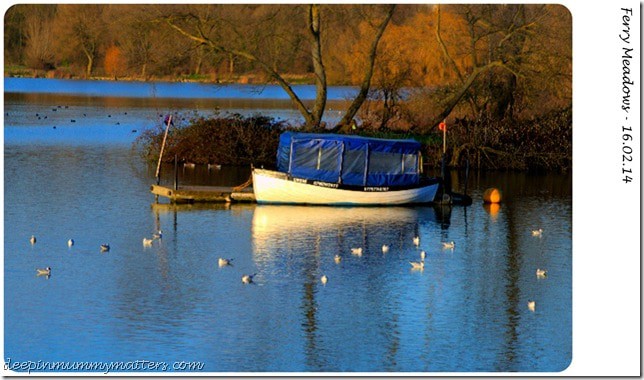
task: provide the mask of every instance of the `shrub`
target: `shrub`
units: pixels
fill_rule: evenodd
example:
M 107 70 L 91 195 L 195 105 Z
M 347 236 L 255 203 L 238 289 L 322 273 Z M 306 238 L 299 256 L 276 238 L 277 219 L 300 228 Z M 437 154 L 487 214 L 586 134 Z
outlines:
M 494 120 L 484 119 L 478 120 L 458 119 L 448 127 L 448 159 L 452 167 L 462 167 L 466 157 L 472 166 L 484 169 L 508 169 L 567 170 L 572 167 L 572 108 L 565 108 L 541 116 L 523 120 Z M 428 145 L 425 154 L 428 162 L 439 166 L 442 150 L 442 141 L 438 144 Z M 436 130 L 435 135 L 440 136 L 440 132 Z
M 280 133 L 290 126 L 268 117 L 257 115 L 247 117 L 237 114 L 228 114 L 211 117 L 195 117 L 191 119 L 184 125 L 170 126 L 163 157 L 163 162 L 173 162 L 175 154 L 180 162 L 192 162 L 200 164 L 212 163 L 216 164 L 235 165 L 275 166 L 276 154 Z M 157 161 L 163 140 L 164 126 L 160 126 L 156 128 L 144 131 L 135 142 L 136 147 L 145 159 L 152 161 Z

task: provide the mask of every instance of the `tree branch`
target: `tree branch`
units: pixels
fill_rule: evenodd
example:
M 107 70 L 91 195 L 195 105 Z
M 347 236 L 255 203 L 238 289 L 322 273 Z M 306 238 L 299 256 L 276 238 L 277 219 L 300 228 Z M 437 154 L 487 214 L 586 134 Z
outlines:
M 261 66 L 263 70 L 269 74 L 285 91 L 295 105 L 298 110 L 306 120 L 307 125 L 315 124 L 313 115 L 304 104 L 287 81 L 267 63 L 260 59 L 255 55 L 247 51 L 242 50 L 230 49 L 216 43 L 206 36 L 200 33 L 200 37 L 187 31 L 175 23 L 170 17 L 166 17 L 165 20 L 168 25 L 182 35 L 198 43 L 207 45 L 216 52 L 220 52 L 227 53 L 255 62 Z
M 440 4 L 437 7 L 437 18 L 435 31 L 436 37 L 442 52 L 446 59 L 448 63 L 452 68 L 457 75 L 460 82 L 463 83 L 464 80 L 462 75 L 455 62 L 451 56 L 448 52 L 445 44 L 441 36 L 440 27 L 440 21 L 441 15 Z
M 495 67 L 501 67 L 507 70 L 508 68 L 500 61 L 493 61 L 483 66 L 476 67 L 467 78 L 458 91 L 451 96 L 446 102 L 442 112 L 435 116 L 428 125 L 420 129 L 420 133 L 428 133 L 436 126 L 447 117 L 464 96 L 479 75 Z
M 376 60 L 378 44 L 388 24 L 392 17 L 396 7 L 394 3 L 388 7 L 386 16 L 379 26 L 371 46 L 368 58 L 368 63 L 359 93 L 354 99 L 336 128 L 336 130 L 343 132 L 349 132 L 349 126 L 355 115 L 367 97 L 373 75 L 375 60 Z

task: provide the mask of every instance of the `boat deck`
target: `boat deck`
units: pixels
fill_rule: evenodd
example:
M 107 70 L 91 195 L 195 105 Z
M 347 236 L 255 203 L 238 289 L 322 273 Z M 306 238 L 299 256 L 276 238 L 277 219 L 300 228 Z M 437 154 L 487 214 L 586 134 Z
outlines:
M 167 198 L 174 203 L 199 203 L 203 202 L 220 203 L 230 203 L 239 202 L 252 203 L 256 201 L 252 187 L 247 187 L 241 190 L 237 190 L 232 187 L 208 186 L 179 186 L 176 190 L 172 187 L 157 185 L 152 185 L 150 190 L 155 196 L 159 196 Z

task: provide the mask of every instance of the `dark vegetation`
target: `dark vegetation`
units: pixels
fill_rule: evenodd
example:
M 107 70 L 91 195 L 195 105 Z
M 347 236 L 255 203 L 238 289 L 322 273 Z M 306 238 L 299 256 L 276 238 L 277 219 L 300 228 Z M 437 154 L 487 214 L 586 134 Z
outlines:
M 566 171 L 572 169 L 572 109 L 564 109 L 551 112 L 545 115 L 525 120 L 484 120 L 480 121 L 458 120 L 455 125 L 448 129 L 447 159 L 450 167 L 464 167 L 467 159 L 470 167 L 487 169 L 550 170 Z M 441 158 L 442 147 L 428 145 L 426 152 L 427 162 L 434 164 L 439 163 Z
M 246 117 L 236 114 L 227 114 L 209 118 L 199 117 L 192 118 L 185 124 L 170 125 L 163 154 L 163 161 L 172 162 L 176 155 L 178 162 L 189 162 L 197 164 L 203 164 L 273 166 L 275 162 L 276 152 L 280 133 L 286 130 L 288 126 L 271 118 L 259 115 Z M 144 131 L 135 142 L 136 147 L 146 160 L 151 161 L 158 160 L 166 127 L 161 125 L 157 128 Z
M 572 169 L 572 137 L 570 127 L 573 112 L 568 109 L 555 112 L 514 125 L 509 121 L 484 121 L 474 122 L 462 119 L 449 128 L 446 157 L 450 167 L 464 167 L 467 159 L 471 168 L 487 169 L 550 170 L 566 171 Z M 274 167 L 280 132 L 299 128 L 259 115 L 247 117 L 236 114 L 204 118 L 194 118 L 185 124 L 170 127 L 166 143 L 163 162 L 172 162 L 176 156 L 179 161 L 201 164 L 248 165 Z M 424 163 L 439 168 L 442 157 L 442 131 L 423 135 L 391 130 L 362 130 L 361 135 L 382 138 L 414 138 L 423 144 Z M 158 160 L 164 133 L 164 125 L 155 129 L 145 131 L 135 143 L 146 160 L 153 161 Z

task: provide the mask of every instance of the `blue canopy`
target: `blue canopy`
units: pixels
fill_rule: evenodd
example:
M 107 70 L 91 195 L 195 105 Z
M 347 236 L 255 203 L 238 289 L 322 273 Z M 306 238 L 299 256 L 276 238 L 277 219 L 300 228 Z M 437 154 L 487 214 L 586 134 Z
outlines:
M 411 139 L 402 140 L 381 139 L 347 135 L 302 133 L 298 132 L 285 132 L 280 137 L 277 158 L 278 170 L 300 178 L 347 185 L 380 187 L 389 186 L 409 186 L 418 184 L 420 179 L 419 160 L 421 144 Z

